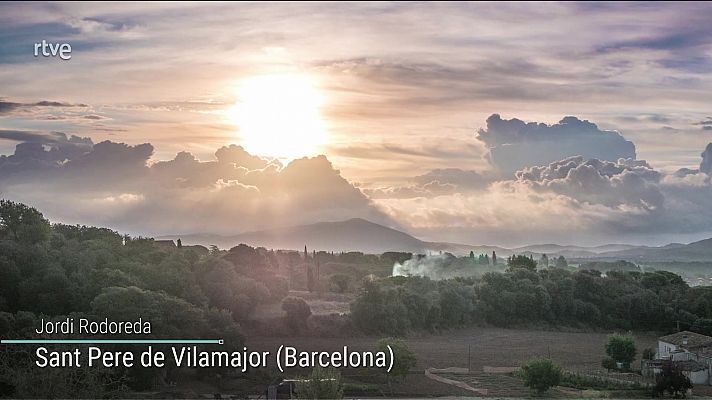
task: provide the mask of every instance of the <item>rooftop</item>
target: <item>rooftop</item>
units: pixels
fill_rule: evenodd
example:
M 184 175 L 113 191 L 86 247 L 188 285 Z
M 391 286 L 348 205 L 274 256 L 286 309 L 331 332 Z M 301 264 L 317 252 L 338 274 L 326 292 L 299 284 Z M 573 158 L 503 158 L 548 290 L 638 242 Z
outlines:
M 660 337 L 659 340 L 668 343 L 686 348 L 691 348 L 707 346 L 712 346 L 712 337 L 688 331 L 683 331 Z

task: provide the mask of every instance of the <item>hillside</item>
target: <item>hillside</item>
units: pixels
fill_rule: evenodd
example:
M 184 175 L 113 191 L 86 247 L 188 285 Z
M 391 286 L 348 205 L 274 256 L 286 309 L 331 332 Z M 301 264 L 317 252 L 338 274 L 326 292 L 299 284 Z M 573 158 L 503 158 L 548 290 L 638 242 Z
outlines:
M 203 234 L 185 235 L 181 237 L 184 243 L 189 244 L 216 245 L 222 248 L 229 248 L 241 243 L 269 248 L 301 250 L 305 245 L 312 249 L 335 251 L 359 251 L 367 253 L 382 253 L 388 251 L 399 251 L 422 252 L 429 248 L 428 244 L 406 233 L 359 218 L 355 218 L 343 221 L 325 222 L 250 232 L 230 236 L 208 235 Z M 166 238 L 174 239 L 178 236 L 167 236 Z
M 712 238 L 686 244 L 674 243 L 659 247 L 640 247 L 621 251 L 605 252 L 597 256 L 604 258 L 618 258 L 633 261 L 712 261 Z

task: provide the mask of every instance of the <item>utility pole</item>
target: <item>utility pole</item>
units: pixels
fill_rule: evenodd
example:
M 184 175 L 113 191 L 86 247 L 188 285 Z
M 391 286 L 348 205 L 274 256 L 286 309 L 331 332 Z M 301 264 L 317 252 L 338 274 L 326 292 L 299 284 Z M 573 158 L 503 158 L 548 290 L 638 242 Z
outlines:
M 471 346 L 472 345 L 468 344 L 468 372 L 471 372 Z

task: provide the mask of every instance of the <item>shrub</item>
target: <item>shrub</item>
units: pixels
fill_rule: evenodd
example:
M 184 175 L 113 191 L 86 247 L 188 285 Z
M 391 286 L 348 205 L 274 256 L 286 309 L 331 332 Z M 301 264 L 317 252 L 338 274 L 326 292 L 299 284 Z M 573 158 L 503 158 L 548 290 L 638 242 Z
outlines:
M 637 351 L 635 345 L 634 339 L 631 336 L 615 334 L 609 336 L 606 346 L 606 354 L 616 362 L 623 364 L 624 368 L 628 369 L 635 357 Z
M 334 274 L 329 278 L 331 283 L 336 289 L 339 293 L 343 293 L 347 291 L 350 283 L 350 276 L 343 274 Z
M 393 352 L 393 367 L 388 375 L 388 378 L 394 378 L 398 380 L 403 380 L 407 375 L 411 368 L 415 366 L 417 361 L 415 354 L 409 348 L 405 341 L 389 337 L 379 340 L 377 344 L 377 351 L 382 352 L 389 353 L 388 346 L 390 346 Z
M 526 365 L 522 367 L 522 373 L 526 385 L 540 393 L 547 391 L 550 387 L 558 385 L 560 383 L 562 375 L 562 369 L 552 361 L 550 359 L 542 358 L 536 358 L 529 361 Z
M 604 368 L 608 371 L 616 369 L 617 367 L 615 360 L 609 357 L 607 357 L 602 360 L 601 365 Z
M 324 369 L 326 368 L 315 367 L 308 378 L 305 378 L 297 382 L 296 389 L 297 398 L 302 399 L 341 399 L 343 396 L 343 386 L 340 373 L 336 370 L 332 368 Z
M 307 320 L 311 314 L 311 309 L 304 299 L 297 297 L 286 297 L 282 302 L 282 308 L 286 313 L 287 323 L 293 328 L 298 329 L 305 326 Z

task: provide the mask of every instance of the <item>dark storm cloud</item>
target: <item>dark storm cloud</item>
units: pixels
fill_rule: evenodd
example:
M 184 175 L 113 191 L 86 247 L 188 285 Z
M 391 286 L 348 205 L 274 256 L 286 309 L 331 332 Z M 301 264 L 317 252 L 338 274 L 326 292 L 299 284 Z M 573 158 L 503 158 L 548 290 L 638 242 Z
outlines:
M 570 116 L 562 119 L 559 123 L 551 125 L 533 122 L 528 123 L 515 118 L 509 120 L 503 119 L 496 113 L 487 119 L 487 127 L 478 131 L 477 138 L 489 148 L 488 157 L 491 163 L 504 173 L 513 173 L 526 167 L 544 165 L 572 156 L 580 155 L 586 158 L 596 158 L 609 161 L 636 157 L 635 145 L 621 136 L 618 132 L 599 129 L 596 124 Z

